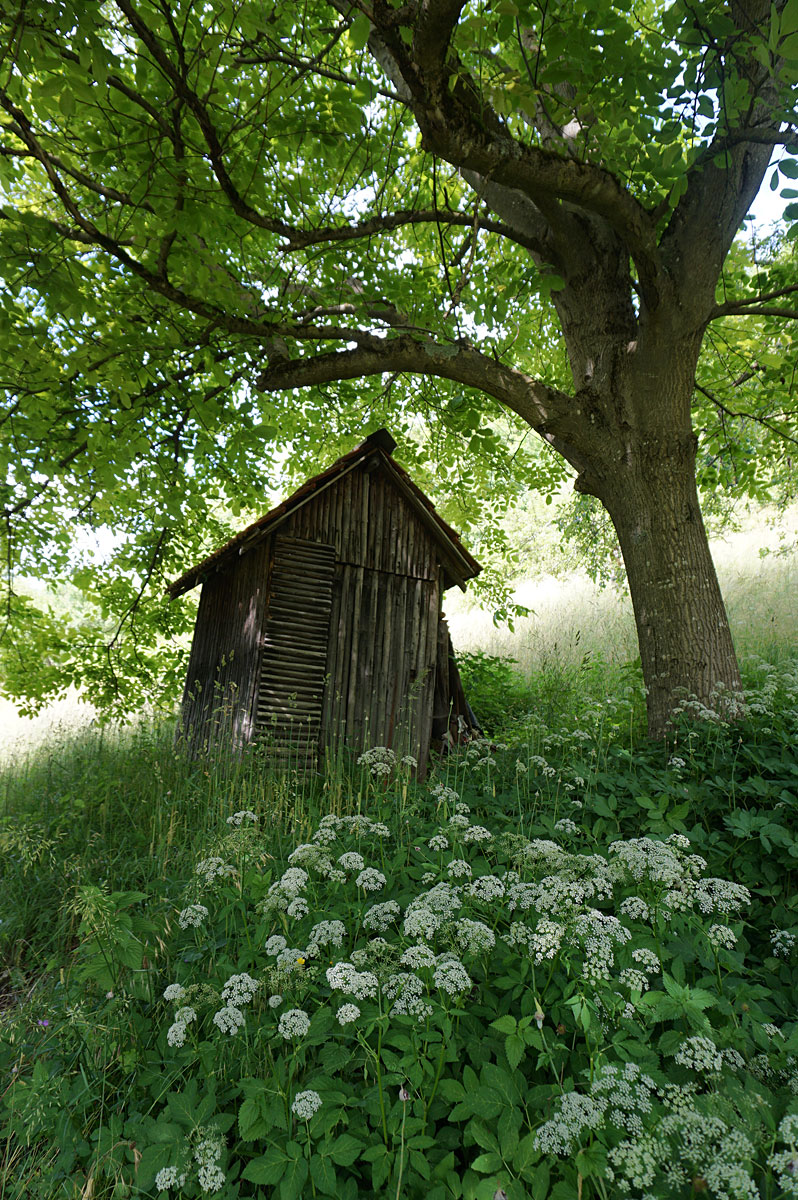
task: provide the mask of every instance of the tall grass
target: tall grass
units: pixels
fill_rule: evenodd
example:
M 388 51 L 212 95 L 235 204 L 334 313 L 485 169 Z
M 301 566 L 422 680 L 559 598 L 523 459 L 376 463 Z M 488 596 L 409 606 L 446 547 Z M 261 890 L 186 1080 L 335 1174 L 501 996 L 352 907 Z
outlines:
M 533 683 L 545 678 L 571 680 L 581 673 L 595 679 L 604 672 L 607 692 L 613 691 L 619 683 L 619 668 L 637 659 L 638 652 L 634 618 L 628 592 L 607 587 L 600 589 L 583 572 L 564 576 L 532 575 L 518 580 L 513 591 L 516 602 L 530 609 L 529 617 L 516 619 L 513 629 L 494 626 L 488 613 L 475 607 L 471 598 L 449 594 L 445 605 L 454 644 L 458 652 L 480 652 L 516 661 L 520 673 Z M 798 548 L 784 534 L 791 524 L 798 525 L 798 507 L 781 522 L 768 525 L 760 513 L 743 527 L 711 545 L 739 656 L 755 654 L 777 661 L 794 650 L 798 633 Z

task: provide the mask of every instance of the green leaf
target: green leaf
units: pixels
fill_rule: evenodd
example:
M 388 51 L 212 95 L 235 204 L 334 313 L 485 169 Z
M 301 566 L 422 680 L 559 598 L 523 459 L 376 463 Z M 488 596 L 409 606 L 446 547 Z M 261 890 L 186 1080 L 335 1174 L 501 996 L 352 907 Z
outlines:
M 363 1148 L 361 1142 L 348 1133 L 341 1133 L 328 1151 L 336 1164 L 343 1166 L 351 1166 L 358 1157 Z
M 516 1069 L 519 1065 L 525 1053 L 526 1049 L 525 1042 L 523 1038 L 517 1035 L 511 1035 L 506 1038 L 504 1045 L 505 1051 L 509 1064 L 512 1069 Z
M 368 40 L 370 34 L 371 26 L 370 22 L 364 14 L 358 13 L 354 18 L 349 28 L 349 38 L 352 44 L 354 50 L 359 51 L 364 48 Z
M 491 1174 L 501 1170 L 503 1165 L 502 1160 L 499 1154 L 492 1152 L 488 1152 L 480 1155 L 475 1158 L 471 1165 L 474 1170 L 484 1174 Z
M 242 1173 L 243 1178 L 256 1184 L 275 1185 L 281 1181 L 288 1169 L 290 1160 L 277 1146 L 272 1146 L 262 1155 L 250 1161 L 245 1167 Z
M 286 1165 L 285 1172 L 280 1182 L 279 1189 L 280 1200 L 300 1200 L 303 1196 L 303 1186 L 308 1176 L 308 1163 L 304 1157 L 290 1158 Z

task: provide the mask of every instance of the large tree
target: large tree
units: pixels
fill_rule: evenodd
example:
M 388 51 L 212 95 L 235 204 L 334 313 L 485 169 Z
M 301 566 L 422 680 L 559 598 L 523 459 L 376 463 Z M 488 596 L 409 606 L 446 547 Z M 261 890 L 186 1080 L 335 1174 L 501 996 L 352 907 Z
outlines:
M 476 445 L 490 445 L 489 419 L 501 406 L 537 433 L 577 473 L 576 488 L 599 498 L 617 530 L 635 610 L 652 735 L 662 735 L 675 701 L 688 694 L 708 703 L 719 684 L 739 690 L 740 675 L 697 498 L 693 410 L 697 362 L 710 323 L 728 318 L 792 316 L 796 284 L 751 275 L 730 291 L 723 267 L 774 153 L 795 138 L 793 99 L 798 75 L 798 0 L 593 0 L 478 0 L 308 0 L 299 6 L 253 0 L 3 1 L 0 76 L 4 325 L 0 334 L 10 466 L 4 508 L 9 573 L 20 555 L 66 566 L 71 550 L 54 529 L 89 517 L 113 525 L 121 510 L 139 514 L 126 544 L 138 573 L 104 580 L 104 607 L 120 619 L 107 638 L 111 648 L 139 613 L 147 582 L 213 530 L 208 501 L 237 490 L 250 503 L 257 490 L 252 464 L 267 440 L 291 435 L 328 405 L 394 404 L 399 414 L 437 406 Z M 6 615 L 11 629 L 28 611 L 10 592 Z M 798 164 L 781 155 L 788 186 Z

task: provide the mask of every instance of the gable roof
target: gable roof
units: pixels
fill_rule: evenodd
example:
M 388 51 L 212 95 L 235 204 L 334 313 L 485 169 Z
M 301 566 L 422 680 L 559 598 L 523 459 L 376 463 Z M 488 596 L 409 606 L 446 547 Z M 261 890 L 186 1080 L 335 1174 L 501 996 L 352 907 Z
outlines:
M 369 435 L 364 442 L 340 458 L 326 470 L 311 478 L 279 505 L 262 516 L 202 561 L 191 568 L 168 586 L 167 593 L 174 599 L 201 583 L 214 572 L 224 570 L 237 557 L 247 552 L 282 525 L 295 511 L 345 475 L 370 459 L 379 459 L 379 464 L 395 487 L 399 490 L 439 547 L 445 571 L 445 587 L 456 583 L 463 589 L 466 581 L 480 572 L 481 566 L 463 546 L 458 535 L 441 517 L 430 500 L 391 456 L 396 444 L 387 430 L 381 429 Z

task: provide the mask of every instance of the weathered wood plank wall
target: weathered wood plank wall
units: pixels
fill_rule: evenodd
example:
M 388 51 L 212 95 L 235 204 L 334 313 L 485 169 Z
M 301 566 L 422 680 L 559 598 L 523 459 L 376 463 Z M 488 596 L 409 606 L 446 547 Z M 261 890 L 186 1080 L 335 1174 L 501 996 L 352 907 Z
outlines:
M 438 546 L 408 504 L 381 471 L 354 470 L 293 514 L 282 528 L 295 537 L 322 541 L 335 546 L 338 558 L 333 589 L 326 670 L 327 680 L 321 721 L 323 743 L 333 749 L 343 739 L 356 752 L 374 745 L 391 745 L 399 753 L 411 753 L 425 763 L 430 741 L 441 583 Z
M 183 734 L 194 749 L 221 744 L 240 745 L 254 736 L 254 701 L 260 658 L 260 647 L 265 607 L 271 538 L 236 561 L 235 568 L 212 576 L 203 585 L 190 657 L 183 703 Z

